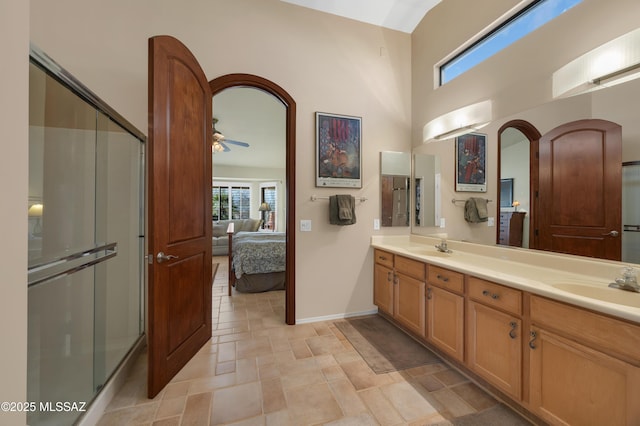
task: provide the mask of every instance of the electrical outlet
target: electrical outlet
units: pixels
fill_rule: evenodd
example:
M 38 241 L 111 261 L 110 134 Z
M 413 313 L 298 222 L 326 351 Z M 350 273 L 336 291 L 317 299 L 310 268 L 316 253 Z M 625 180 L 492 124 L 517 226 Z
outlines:
M 440 218 L 440 228 L 445 228 L 445 218 Z
M 374 223 L 373 226 L 374 230 L 380 230 L 380 219 L 376 219 L 378 218 L 374 219 Z
M 491 227 L 495 226 L 495 222 L 494 217 L 488 217 L 487 223 L 489 227 Z
M 312 229 L 312 221 L 310 220 L 300 220 L 300 231 L 303 232 L 310 232 Z

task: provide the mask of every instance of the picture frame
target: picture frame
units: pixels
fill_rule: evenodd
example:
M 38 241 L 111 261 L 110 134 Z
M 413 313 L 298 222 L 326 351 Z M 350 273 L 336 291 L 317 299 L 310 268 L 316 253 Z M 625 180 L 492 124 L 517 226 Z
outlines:
M 316 187 L 357 188 L 362 188 L 362 121 L 361 117 L 334 114 L 330 113 L 316 112 Z
M 456 137 L 455 143 L 455 165 L 456 179 L 455 192 L 487 192 L 486 175 L 486 145 L 487 135 L 478 133 L 469 133 Z

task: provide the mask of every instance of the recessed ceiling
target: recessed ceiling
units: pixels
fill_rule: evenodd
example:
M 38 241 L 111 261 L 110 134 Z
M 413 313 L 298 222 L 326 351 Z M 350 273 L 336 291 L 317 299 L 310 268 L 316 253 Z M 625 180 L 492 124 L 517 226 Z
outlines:
M 437 5 L 442 0 L 332 0 L 280 0 L 285 2 L 348 18 L 407 33 L 411 33 L 430 9 Z

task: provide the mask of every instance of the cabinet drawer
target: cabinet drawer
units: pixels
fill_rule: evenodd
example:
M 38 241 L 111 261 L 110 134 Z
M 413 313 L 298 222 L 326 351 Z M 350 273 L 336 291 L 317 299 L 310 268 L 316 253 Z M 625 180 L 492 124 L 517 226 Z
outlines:
M 460 294 L 464 293 L 464 274 L 456 272 L 436 266 L 430 265 L 428 267 L 428 279 L 429 283 L 434 285 Z
M 393 269 L 394 263 L 394 254 L 382 250 L 376 249 L 374 251 L 374 262 L 388 267 Z
M 522 315 L 522 293 L 521 291 L 474 277 L 469 277 L 469 297 L 481 303 L 498 308 L 517 315 Z
M 425 278 L 425 263 L 411 259 L 401 256 L 395 256 L 395 268 L 396 272 L 415 278 L 424 282 Z
M 531 296 L 530 311 L 532 324 L 542 327 L 546 326 L 558 332 L 593 346 L 602 351 L 625 359 L 636 365 L 640 365 L 640 326 L 619 320 L 537 296 Z

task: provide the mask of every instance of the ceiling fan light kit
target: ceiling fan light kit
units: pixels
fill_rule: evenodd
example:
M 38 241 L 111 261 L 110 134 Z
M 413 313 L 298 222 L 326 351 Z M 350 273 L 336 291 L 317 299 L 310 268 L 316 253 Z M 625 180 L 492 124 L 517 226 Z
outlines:
M 213 138 L 212 149 L 213 153 L 220 152 L 227 152 L 231 150 L 227 144 L 232 144 L 244 147 L 249 147 L 250 145 L 248 143 L 244 142 L 227 139 L 222 133 L 217 130 L 215 126 L 218 121 L 218 118 L 213 118 L 212 128 L 213 132 Z

